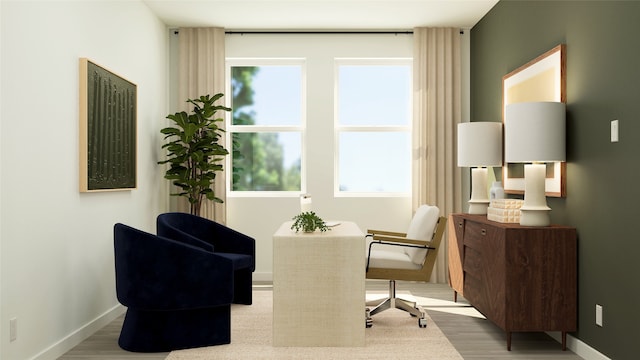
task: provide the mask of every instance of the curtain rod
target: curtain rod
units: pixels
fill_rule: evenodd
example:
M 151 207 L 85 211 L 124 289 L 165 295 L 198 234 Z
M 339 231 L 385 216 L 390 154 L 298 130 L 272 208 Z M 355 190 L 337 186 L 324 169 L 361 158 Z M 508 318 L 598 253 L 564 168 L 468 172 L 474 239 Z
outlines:
M 233 35 L 256 34 L 396 34 L 394 35 L 403 34 L 413 34 L 413 31 L 407 30 L 402 31 L 225 31 L 225 34 Z M 179 30 L 174 30 L 174 34 L 179 34 Z M 464 34 L 464 30 L 460 30 L 460 34 Z
M 229 34 L 232 35 L 237 34 L 241 35 L 248 34 L 396 34 L 394 35 L 403 34 L 413 34 L 413 31 L 406 30 L 400 31 L 316 31 L 310 30 L 312 31 L 225 31 L 225 34 Z

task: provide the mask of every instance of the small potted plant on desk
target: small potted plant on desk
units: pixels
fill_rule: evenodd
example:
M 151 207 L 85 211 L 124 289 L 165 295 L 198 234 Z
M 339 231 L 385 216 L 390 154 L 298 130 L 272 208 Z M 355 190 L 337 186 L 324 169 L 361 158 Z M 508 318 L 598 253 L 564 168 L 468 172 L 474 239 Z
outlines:
M 314 211 L 302 212 L 291 219 L 294 220 L 291 229 L 297 232 L 301 230 L 306 233 L 312 233 L 317 229 L 323 232 L 331 230 L 321 218 L 316 215 Z

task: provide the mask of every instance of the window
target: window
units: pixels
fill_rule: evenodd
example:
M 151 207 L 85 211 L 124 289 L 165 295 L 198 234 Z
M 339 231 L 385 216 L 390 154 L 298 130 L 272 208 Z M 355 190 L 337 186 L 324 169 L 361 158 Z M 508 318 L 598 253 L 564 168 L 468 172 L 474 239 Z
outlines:
M 411 91 L 412 77 L 411 59 L 336 59 L 336 145 L 337 149 L 335 195 L 350 195 L 358 193 L 375 194 L 406 194 L 410 192 L 411 170 L 411 130 L 412 102 Z
M 231 191 L 237 194 L 244 192 L 301 192 L 303 188 L 302 161 L 304 112 L 304 60 L 252 60 L 228 59 L 228 65 L 232 110 L 230 123 L 227 128 L 231 141 L 231 154 L 230 158 L 233 175 L 229 180 Z

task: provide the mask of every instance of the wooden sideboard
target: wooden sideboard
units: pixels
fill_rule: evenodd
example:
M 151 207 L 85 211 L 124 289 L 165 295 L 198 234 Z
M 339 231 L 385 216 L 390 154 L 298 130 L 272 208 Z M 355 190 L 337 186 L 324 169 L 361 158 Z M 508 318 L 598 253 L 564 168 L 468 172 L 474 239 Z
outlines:
M 485 215 L 451 214 L 449 221 L 449 248 L 448 252 L 450 283 L 455 292 L 461 295 L 482 314 L 507 333 L 507 350 L 511 349 L 511 332 L 544 331 L 562 331 L 562 349 L 566 350 L 566 333 L 576 331 L 577 327 L 577 241 L 575 228 L 556 225 L 541 227 L 528 227 L 517 224 L 501 223 L 488 220 Z

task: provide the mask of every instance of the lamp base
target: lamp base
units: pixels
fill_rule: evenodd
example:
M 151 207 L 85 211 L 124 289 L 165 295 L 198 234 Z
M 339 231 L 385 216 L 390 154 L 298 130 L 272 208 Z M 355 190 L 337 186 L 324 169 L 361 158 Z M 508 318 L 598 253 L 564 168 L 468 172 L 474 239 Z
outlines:
M 489 206 L 490 201 L 487 199 L 486 201 L 480 200 L 471 200 L 467 203 L 469 203 L 469 214 L 475 214 L 482 215 L 487 214 L 487 210 Z
M 520 210 L 520 225 L 527 226 L 547 226 L 551 223 L 549 215 L 551 208 L 547 206 L 545 191 L 545 177 L 546 167 L 544 163 L 525 164 L 525 188 L 524 203 Z
M 488 199 L 487 180 L 488 168 L 472 168 L 471 173 L 472 188 L 471 195 L 469 202 L 469 214 L 487 214 L 487 210 L 490 200 Z
M 546 226 L 550 225 L 550 218 L 549 213 L 551 210 L 551 208 L 528 208 L 522 207 L 520 210 L 520 225 L 525 226 Z

